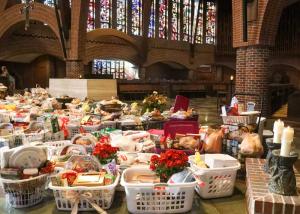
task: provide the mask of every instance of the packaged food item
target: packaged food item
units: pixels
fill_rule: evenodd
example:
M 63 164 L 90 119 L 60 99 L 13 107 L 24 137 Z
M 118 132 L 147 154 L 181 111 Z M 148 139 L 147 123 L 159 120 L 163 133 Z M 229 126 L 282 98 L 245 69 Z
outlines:
M 72 185 L 75 180 L 77 177 L 77 175 L 78 173 L 74 171 L 66 171 L 68 172 L 64 172 L 61 176 L 62 179 L 66 179 L 67 183 L 67 185 Z M 65 187 L 65 181 L 63 181 L 64 185 Z
M 104 185 L 110 185 L 114 183 L 115 177 L 114 175 L 110 174 L 105 174 L 104 179 Z
M 8 179 L 20 179 L 21 172 L 20 169 L 14 168 L 4 168 L 0 170 L 0 172 L 1 178 Z
M 24 169 L 22 174 L 22 178 L 25 179 L 33 177 L 38 176 L 39 172 L 38 168 L 27 168 L 29 169 Z
M 63 184 L 62 179 L 58 176 L 51 176 L 50 179 L 53 186 L 63 186 Z
M 100 172 L 96 173 L 79 173 L 78 175 L 72 184 L 72 186 L 103 186 L 104 184 L 104 178 L 106 173 L 104 172 Z
M 205 163 L 201 158 L 201 156 L 198 150 L 197 152 L 196 150 L 195 155 L 195 160 L 194 158 L 195 162 L 195 163 L 198 167 L 203 168 L 207 168 L 207 167 Z
M 153 174 L 142 174 L 134 176 L 133 176 L 131 180 L 127 182 L 134 183 L 160 183 L 160 179 L 157 175 Z
M 180 183 L 193 182 L 195 179 L 193 175 L 189 170 L 186 169 L 182 171 L 177 173 L 173 174 L 168 181 L 168 183 Z

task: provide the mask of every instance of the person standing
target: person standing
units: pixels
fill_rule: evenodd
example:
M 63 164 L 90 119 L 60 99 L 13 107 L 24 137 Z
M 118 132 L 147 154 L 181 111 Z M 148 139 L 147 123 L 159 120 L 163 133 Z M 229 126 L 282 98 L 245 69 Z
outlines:
M 1 75 L 2 77 L 6 77 L 8 80 L 9 85 L 7 86 L 8 88 L 8 92 L 11 94 L 13 94 L 15 90 L 15 78 L 11 75 L 10 75 L 6 66 L 2 66 L 1 69 L 1 73 L 2 71 Z

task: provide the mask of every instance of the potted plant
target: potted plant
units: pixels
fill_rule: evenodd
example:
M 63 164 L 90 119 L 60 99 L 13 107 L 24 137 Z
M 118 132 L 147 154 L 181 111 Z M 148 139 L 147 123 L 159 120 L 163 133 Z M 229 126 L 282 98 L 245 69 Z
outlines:
M 153 92 L 153 93 L 145 98 L 143 101 L 142 106 L 143 104 L 143 113 L 148 112 L 146 111 L 150 112 L 154 110 L 154 109 L 158 109 L 161 112 L 165 110 L 166 109 L 167 101 L 168 98 L 166 96 L 158 94 L 158 92 L 154 91 Z
M 167 182 L 170 177 L 174 174 L 184 170 L 184 168 L 188 166 L 188 157 L 184 151 L 176 150 L 168 150 L 165 152 L 160 154 L 160 156 L 156 155 L 152 155 L 150 162 L 150 168 L 151 170 L 156 172 L 157 176 L 159 176 L 162 182 Z
M 93 154 L 99 161 L 102 165 L 108 164 L 109 163 L 113 160 L 116 160 L 117 156 L 118 147 L 113 147 L 109 144 L 105 143 L 99 143 L 94 147 Z

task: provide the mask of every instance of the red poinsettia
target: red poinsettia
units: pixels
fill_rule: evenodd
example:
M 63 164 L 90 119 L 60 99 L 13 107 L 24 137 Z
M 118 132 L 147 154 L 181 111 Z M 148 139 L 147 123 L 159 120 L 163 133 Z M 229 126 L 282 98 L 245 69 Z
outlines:
M 117 153 L 118 149 L 117 147 L 113 147 L 109 144 L 105 143 L 99 143 L 94 147 L 93 154 L 95 156 L 96 156 L 101 164 L 106 164 L 112 161 L 112 160 L 117 158 Z
M 150 170 L 155 171 L 158 176 L 163 180 L 167 180 L 175 173 L 182 171 L 188 164 L 188 157 L 185 152 L 178 150 L 168 150 L 165 152 L 160 154 L 160 156 L 154 155 L 151 157 L 150 164 Z

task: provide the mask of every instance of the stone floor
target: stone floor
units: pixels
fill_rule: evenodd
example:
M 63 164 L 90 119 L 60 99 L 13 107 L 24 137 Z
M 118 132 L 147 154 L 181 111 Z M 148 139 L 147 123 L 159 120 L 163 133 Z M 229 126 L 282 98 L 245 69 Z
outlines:
M 241 180 L 237 180 L 233 196 L 224 198 L 204 200 L 200 198 L 196 193 L 193 201 L 193 209 L 188 213 L 215 214 L 225 214 L 229 213 L 234 214 L 241 214 L 246 213 L 245 195 L 245 182 Z M 219 114 L 217 110 L 217 105 L 216 98 L 201 98 L 191 99 L 190 106 L 194 108 L 199 112 L 200 116 L 200 125 L 211 125 L 220 124 L 221 122 Z M 45 199 L 42 203 L 32 208 L 20 209 L 9 208 L 9 206 L 5 203 L 5 199 L 3 193 L 0 196 L 0 214 L 4 213 L 17 214 L 21 214 L 25 213 L 32 214 L 51 214 L 65 213 L 67 212 L 58 211 L 56 207 L 52 192 L 48 191 L 47 197 Z M 109 213 L 115 213 L 122 214 L 128 213 L 126 205 L 125 193 L 117 192 L 112 208 L 107 211 Z

